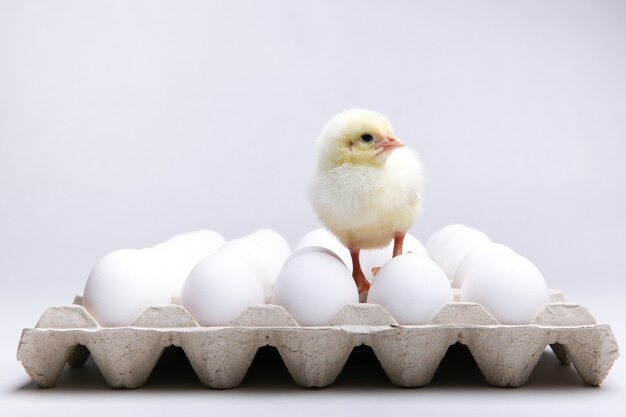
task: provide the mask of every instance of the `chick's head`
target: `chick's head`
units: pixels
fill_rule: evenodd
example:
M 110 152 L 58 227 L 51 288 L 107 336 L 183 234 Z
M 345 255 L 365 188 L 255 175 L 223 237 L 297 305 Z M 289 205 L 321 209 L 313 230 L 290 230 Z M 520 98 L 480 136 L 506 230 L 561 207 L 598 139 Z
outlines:
M 318 141 L 318 149 L 320 156 L 320 164 L 331 167 L 343 165 L 347 163 L 373 165 L 383 165 L 393 149 L 403 147 L 404 143 L 395 136 L 391 125 L 387 118 L 380 113 L 361 109 L 350 109 L 342 112 L 333 117 L 324 127 Z

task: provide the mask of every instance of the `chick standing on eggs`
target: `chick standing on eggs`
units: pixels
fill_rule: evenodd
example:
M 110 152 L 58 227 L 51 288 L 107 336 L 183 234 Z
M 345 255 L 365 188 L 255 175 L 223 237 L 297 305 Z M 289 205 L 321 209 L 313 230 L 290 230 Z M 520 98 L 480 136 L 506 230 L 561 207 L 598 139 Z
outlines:
M 401 255 L 404 236 L 421 210 L 421 197 L 423 177 L 422 166 L 416 154 L 406 148 L 404 143 L 396 137 L 389 121 L 380 113 L 359 109 L 351 109 L 336 115 L 324 127 L 318 141 L 318 162 L 317 171 L 310 182 L 309 193 L 314 209 L 322 222 L 350 251 L 353 263 L 353 277 L 360 292 L 369 289 L 369 283 L 360 267 L 359 250 L 384 247 L 394 240 L 393 256 Z

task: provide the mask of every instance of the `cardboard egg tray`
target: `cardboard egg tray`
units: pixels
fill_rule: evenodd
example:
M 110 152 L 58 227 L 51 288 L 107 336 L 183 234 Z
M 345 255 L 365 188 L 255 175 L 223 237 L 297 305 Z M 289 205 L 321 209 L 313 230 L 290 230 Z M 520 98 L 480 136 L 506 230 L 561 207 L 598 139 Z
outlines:
M 23 330 L 16 356 L 34 382 L 41 387 L 53 386 L 67 363 L 73 367 L 82 366 L 90 354 L 109 385 L 118 388 L 137 388 L 144 384 L 167 346 L 182 347 L 201 383 L 213 389 L 236 388 L 242 381 L 259 348 L 268 345 L 275 346 L 295 383 L 304 387 L 322 387 L 331 384 L 337 378 L 353 349 L 363 344 L 371 347 L 391 382 L 400 387 L 418 387 L 428 384 L 449 347 L 458 342 L 467 346 L 486 380 L 494 386 L 518 387 L 526 382 L 548 344 L 563 365 L 572 363 L 584 383 L 595 387 L 603 381 L 619 354 L 617 343 L 608 325 L 598 324 L 583 306 L 565 303 L 559 290 L 551 290 L 551 302 L 529 325 L 502 325 L 479 304 L 456 302 L 445 305 L 427 325 L 399 325 L 381 305 L 363 303 L 345 306 L 327 326 L 301 327 L 283 307 L 269 304 L 249 306 L 226 327 L 200 327 L 184 308 L 176 304 L 146 308 L 129 327 L 102 328 L 83 307 L 79 295 L 73 305 L 48 308 L 34 327 Z

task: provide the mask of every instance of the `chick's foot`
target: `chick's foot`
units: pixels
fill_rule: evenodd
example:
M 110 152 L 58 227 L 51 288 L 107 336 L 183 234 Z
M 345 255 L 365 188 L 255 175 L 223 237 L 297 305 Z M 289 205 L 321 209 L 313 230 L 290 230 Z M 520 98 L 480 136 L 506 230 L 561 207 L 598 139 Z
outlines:
M 361 274 L 357 274 L 353 273 L 353 277 L 355 282 L 357 286 L 358 292 L 361 293 L 368 290 L 370 286 L 370 283 L 362 272 L 359 273 Z

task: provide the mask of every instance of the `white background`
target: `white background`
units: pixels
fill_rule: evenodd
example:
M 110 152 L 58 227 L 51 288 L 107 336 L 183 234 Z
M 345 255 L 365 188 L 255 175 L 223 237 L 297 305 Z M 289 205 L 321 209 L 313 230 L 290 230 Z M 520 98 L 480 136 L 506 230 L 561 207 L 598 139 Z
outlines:
M 621 346 L 626 344 L 623 310 L 626 190 L 626 3 L 622 1 L 449 1 L 438 2 L 330 1 L 304 2 L 282 1 L 0 1 L 0 190 L 1 414 L 110 414 L 200 410 L 205 414 L 255 409 L 255 414 L 381 414 L 425 411 L 430 415 L 458 415 L 464 407 L 486 414 L 521 414 L 559 412 L 616 414 L 626 409 L 625 370 L 620 360 L 599 390 L 582 386 L 575 373 L 555 367 L 536 371 L 527 386 L 516 390 L 492 389 L 479 380 L 469 384 L 431 386 L 417 390 L 390 389 L 385 381 L 359 388 L 344 385 L 316 391 L 289 388 L 289 383 L 268 391 L 262 383 L 238 391 L 178 390 L 170 384 L 159 390 L 110 391 L 96 372 L 92 389 L 79 391 L 80 382 L 43 391 L 34 388 L 14 357 L 21 328 L 33 326 L 47 306 L 69 303 L 81 289 L 92 266 L 102 255 L 117 248 L 150 246 L 174 234 L 202 228 L 216 229 L 230 240 L 262 227 L 277 228 L 293 245 L 301 234 L 319 225 L 306 198 L 305 186 L 314 166 L 314 141 L 324 122 L 341 109 L 364 106 L 389 116 L 398 136 L 419 152 L 428 173 L 423 214 L 412 230 L 424 242 L 435 229 L 453 221 L 475 226 L 536 262 L 551 287 L 563 289 L 569 300 L 586 305 L 600 322 L 611 324 Z

